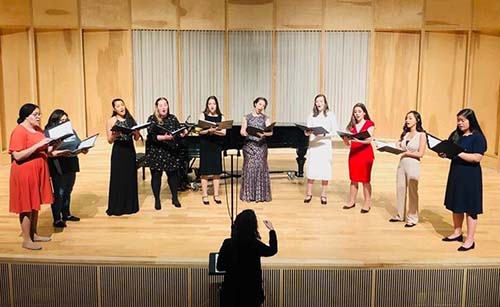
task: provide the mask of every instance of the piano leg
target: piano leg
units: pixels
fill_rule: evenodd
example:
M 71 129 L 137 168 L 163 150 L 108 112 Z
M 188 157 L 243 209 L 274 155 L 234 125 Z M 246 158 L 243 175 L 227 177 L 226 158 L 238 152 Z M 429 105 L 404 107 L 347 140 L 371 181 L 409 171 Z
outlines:
M 297 177 L 303 177 L 304 173 L 304 167 L 306 159 L 305 156 L 307 152 L 307 147 L 303 147 L 299 146 L 296 151 L 297 155 L 296 162 L 297 160 L 298 169 L 297 174 L 296 172 Z

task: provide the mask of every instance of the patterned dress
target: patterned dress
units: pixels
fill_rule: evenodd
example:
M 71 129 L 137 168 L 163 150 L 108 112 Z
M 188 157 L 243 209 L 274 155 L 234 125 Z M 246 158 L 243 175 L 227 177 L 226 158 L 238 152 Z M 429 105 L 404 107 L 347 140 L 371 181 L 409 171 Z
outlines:
M 240 200 L 247 202 L 268 202 L 272 200 L 269 171 L 267 159 L 268 153 L 268 149 L 265 137 L 261 138 L 250 135 L 246 137 L 246 143 L 243 147 L 243 153 L 244 159 L 242 181 L 240 193 Z M 246 116 L 247 125 L 258 128 L 263 129 L 266 127 L 266 122 L 267 116 L 263 115 L 255 116 L 251 113 Z
M 162 123 L 159 123 L 157 118 L 153 115 L 149 116 L 148 121 L 153 123 L 148 129 L 148 135 L 146 144 L 145 163 L 146 166 L 153 170 L 170 172 L 178 170 L 180 165 L 179 145 L 176 139 L 169 141 L 158 141 L 157 138 L 159 130 L 154 125 L 158 125 L 172 132 L 180 128 L 180 124 L 175 115 L 169 113 Z

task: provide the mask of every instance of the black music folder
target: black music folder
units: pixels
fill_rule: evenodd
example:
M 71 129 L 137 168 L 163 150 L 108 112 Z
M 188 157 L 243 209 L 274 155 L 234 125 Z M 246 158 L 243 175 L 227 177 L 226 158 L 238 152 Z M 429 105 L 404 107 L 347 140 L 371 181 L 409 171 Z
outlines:
M 164 127 L 160 125 L 156 124 L 155 123 L 152 127 L 152 129 L 155 133 L 159 135 L 163 135 L 167 134 L 171 135 L 175 137 L 179 135 L 183 130 L 187 129 L 186 127 L 182 126 L 176 130 L 172 131 L 171 131 Z
M 61 141 L 65 139 L 74 135 L 72 126 L 70 121 L 67 121 L 54 127 L 48 130 L 48 137 L 52 139 L 49 143 L 48 145 L 51 146 L 55 144 L 56 142 Z
M 222 130 L 223 129 L 228 129 L 232 128 L 233 122 L 233 120 L 229 120 L 220 122 L 214 122 L 203 120 L 199 120 L 197 124 L 197 126 L 203 129 L 215 128 L 218 129 Z
M 99 133 L 97 133 L 81 141 L 77 149 L 71 151 L 71 154 L 75 155 L 79 154 L 84 150 L 90 149 L 91 148 L 95 146 L 95 143 Z
M 274 122 L 268 126 L 264 129 L 262 129 L 250 126 L 247 126 L 246 132 L 250 135 L 258 137 L 260 137 L 256 134 L 261 133 L 268 132 L 272 131 L 276 123 L 277 122 Z
M 378 151 L 392 153 L 397 155 L 404 152 L 406 151 L 402 149 L 395 146 L 395 145 L 380 141 L 376 140 L 375 139 L 375 144 Z
M 428 133 L 426 134 L 427 140 L 427 144 L 430 149 L 438 154 L 443 153 L 445 154 L 447 158 L 452 158 L 454 157 L 460 153 L 465 151 L 466 150 L 462 147 L 454 143 L 453 141 L 449 140 L 442 140 Z
M 298 124 L 296 124 L 294 125 L 303 131 L 313 131 L 311 132 L 315 135 L 318 135 L 325 134 L 325 135 L 329 133 L 325 128 L 318 126 L 320 127 L 310 127 Z
M 209 275 L 223 275 L 226 273 L 223 271 L 218 271 L 217 268 L 217 263 L 218 255 L 220 255 L 216 252 L 213 252 L 209 253 Z
M 146 122 L 148 123 L 138 124 L 130 128 L 126 127 L 119 126 L 115 124 L 111 129 L 111 131 L 123 133 L 121 134 L 130 134 L 134 132 L 136 130 L 140 130 L 148 127 L 153 123 L 151 122 Z
M 338 135 L 342 138 L 347 137 L 345 138 L 352 139 L 364 140 L 371 137 L 370 133 L 368 131 L 364 131 L 354 134 L 349 132 L 341 131 L 337 131 Z

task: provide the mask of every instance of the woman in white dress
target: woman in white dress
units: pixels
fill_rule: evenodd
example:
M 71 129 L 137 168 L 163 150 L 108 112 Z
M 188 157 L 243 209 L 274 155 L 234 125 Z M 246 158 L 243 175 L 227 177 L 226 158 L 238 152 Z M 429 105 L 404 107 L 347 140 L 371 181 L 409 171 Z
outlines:
M 307 156 L 307 164 L 306 168 L 307 178 L 307 192 L 303 203 L 309 203 L 312 198 L 312 192 L 314 180 L 322 180 L 321 199 L 321 204 L 326 205 L 327 201 L 326 190 L 328 183 L 332 176 L 332 138 L 336 133 L 337 126 L 336 121 L 335 114 L 329 110 L 326 95 L 320 94 L 315 97 L 313 112 L 309 117 L 307 123 L 307 127 L 322 127 L 329 133 L 315 135 L 313 131 L 307 130 L 304 132 L 306 136 L 309 136 L 309 146 Z

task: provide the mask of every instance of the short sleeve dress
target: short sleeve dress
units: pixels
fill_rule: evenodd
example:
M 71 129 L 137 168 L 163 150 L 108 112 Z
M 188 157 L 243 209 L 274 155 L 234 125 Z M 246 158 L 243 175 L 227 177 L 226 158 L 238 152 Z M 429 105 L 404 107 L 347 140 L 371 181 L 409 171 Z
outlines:
M 50 175 L 47 160 L 48 155 L 46 151 L 37 151 L 25 160 L 18 162 L 12 159 L 10 175 L 10 212 L 17 213 L 30 212 L 34 210 L 39 211 L 42 204 L 53 204 L 53 194 L 50 179 Z M 27 130 L 23 125 L 18 125 L 13 131 L 10 138 L 9 153 L 21 151 L 30 147 L 45 138 L 44 133 L 40 130 L 33 132 Z
M 444 203 L 446 208 L 454 213 L 458 213 L 479 214 L 483 213 L 482 171 L 480 163 L 472 162 L 468 162 L 456 156 L 451 161 L 447 183 Z M 478 153 L 483 155 L 486 150 L 486 141 L 484 135 L 478 132 L 475 132 L 469 135 L 460 137 L 458 141 L 458 145 L 464 148 L 466 153 Z
M 357 142 L 351 142 L 348 164 L 349 164 L 349 168 L 350 180 L 356 182 L 361 182 L 366 183 L 371 181 L 371 171 L 373 164 L 374 159 L 374 155 L 373 148 L 371 144 L 364 144 Z M 354 134 L 366 131 L 371 127 L 374 126 L 374 122 L 370 120 L 366 120 L 362 128 L 358 132 L 355 126 L 349 131 Z

